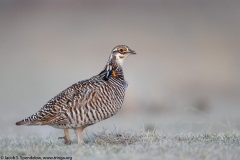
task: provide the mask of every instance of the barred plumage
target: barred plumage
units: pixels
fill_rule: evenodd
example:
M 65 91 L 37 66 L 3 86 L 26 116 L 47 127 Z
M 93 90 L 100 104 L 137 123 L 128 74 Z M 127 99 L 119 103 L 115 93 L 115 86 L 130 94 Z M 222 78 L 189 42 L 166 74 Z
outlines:
M 58 128 L 64 129 L 64 138 L 66 143 L 69 143 L 70 141 L 68 129 L 74 129 L 76 134 L 78 138 L 78 142 L 81 143 L 83 142 L 81 136 L 83 129 L 97 122 L 108 118 L 114 115 L 121 107 L 124 100 L 125 90 L 127 87 L 127 83 L 124 78 L 122 67 L 123 62 L 126 57 L 131 54 L 135 54 L 135 52 L 125 45 L 119 45 L 113 49 L 111 53 L 108 61 L 105 67 L 102 72 L 95 76 L 87 80 L 77 82 L 53 98 L 49 101 L 36 113 L 31 116 L 16 123 L 16 125 L 49 125 L 53 127 Z

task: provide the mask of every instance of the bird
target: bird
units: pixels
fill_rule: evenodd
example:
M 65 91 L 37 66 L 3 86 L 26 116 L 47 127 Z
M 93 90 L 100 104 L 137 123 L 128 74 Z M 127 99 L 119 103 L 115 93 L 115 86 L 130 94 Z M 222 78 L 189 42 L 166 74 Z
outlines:
M 130 55 L 134 55 L 137 53 L 126 45 L 119 45 L 114 47 L 110 54 L 109 58 L 103 70 L 98 74 L 88 79 L 77 82 L 61 92 L 53 98 L 46 103 L 39 111 L 32 115 L 20 121 L 16 122 L 17 126 L 21 125 L 25 125 L 29 126 L 34 125 L 46 125 L 54 127 L 54 128 L 63 129 L 64 133 L 64 137 L 58 137 L 64 139 L 66 144 L 71 144 L 69 133 L 69 129 L 73 129 L 77 137 L 77 144 L 83 144 L 82 133 L 85 128 L 115 115 L 121 108 L 124 100 L 126 88 L 128 87 L 128 84 L 124 77 L 123 70 L 123 63 L 126 57 Z

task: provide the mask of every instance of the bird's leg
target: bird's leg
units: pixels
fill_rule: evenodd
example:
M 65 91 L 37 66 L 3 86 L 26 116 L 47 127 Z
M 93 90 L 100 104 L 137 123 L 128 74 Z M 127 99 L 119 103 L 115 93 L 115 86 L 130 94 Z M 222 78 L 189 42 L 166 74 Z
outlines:
M 60 137 L 57 139 L 65 139 L 65 144 L 70 144 L 71 143 L 68 129 L 66 128 L 64 128 L 64 137 Z
M 82 138 L 82 133 L 84 129 L 85 128 L 78 128 L 74 130 L 78 140 L 78 144 L 83 144 L 84 142 Z

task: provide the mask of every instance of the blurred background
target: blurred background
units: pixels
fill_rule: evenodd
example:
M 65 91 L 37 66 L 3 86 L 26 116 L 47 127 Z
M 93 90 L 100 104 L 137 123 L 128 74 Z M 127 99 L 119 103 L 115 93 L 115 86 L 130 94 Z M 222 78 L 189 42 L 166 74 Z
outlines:
M 111 0 L 81 0 L 77 1 L 65 0 L 0 0 L 0 7 L 0 129 L 0 136 L 13 135 L 23 136 L 28 135 L 61 135 L 63 131 L 47 127 L 15 127 L 15 122 L 29 116 L 37 111 L 51 98 L 75 82 L 88 78 L 99 73 L 103 68 L 113 47 L 119 44 L 125 44 L 137 52 L 137 55 L 128 57 L 124 65 L 125 77 L 129 84 L 124 105 L 120 113 L 113 117 L 89 128 L 88 130 L 99 130 L 103 128 L 111 130 L 117 129 L 122 130 L 134 129 L 139 130 L 151 130 L 158 129 L 164 132 L 222 132 L 240 129 L 240 15 L 240 0 L 123 0 L 119 1 Z

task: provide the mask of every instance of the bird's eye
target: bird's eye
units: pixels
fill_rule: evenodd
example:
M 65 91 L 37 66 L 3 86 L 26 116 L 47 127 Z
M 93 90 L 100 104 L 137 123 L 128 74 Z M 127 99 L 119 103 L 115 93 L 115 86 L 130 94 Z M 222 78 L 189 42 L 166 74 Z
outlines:
M 125 52 L 126 50 L 127 52 L 127 48 L 123 47 L 121 48 L 120 48 L 117 50 L 121 53 Z

